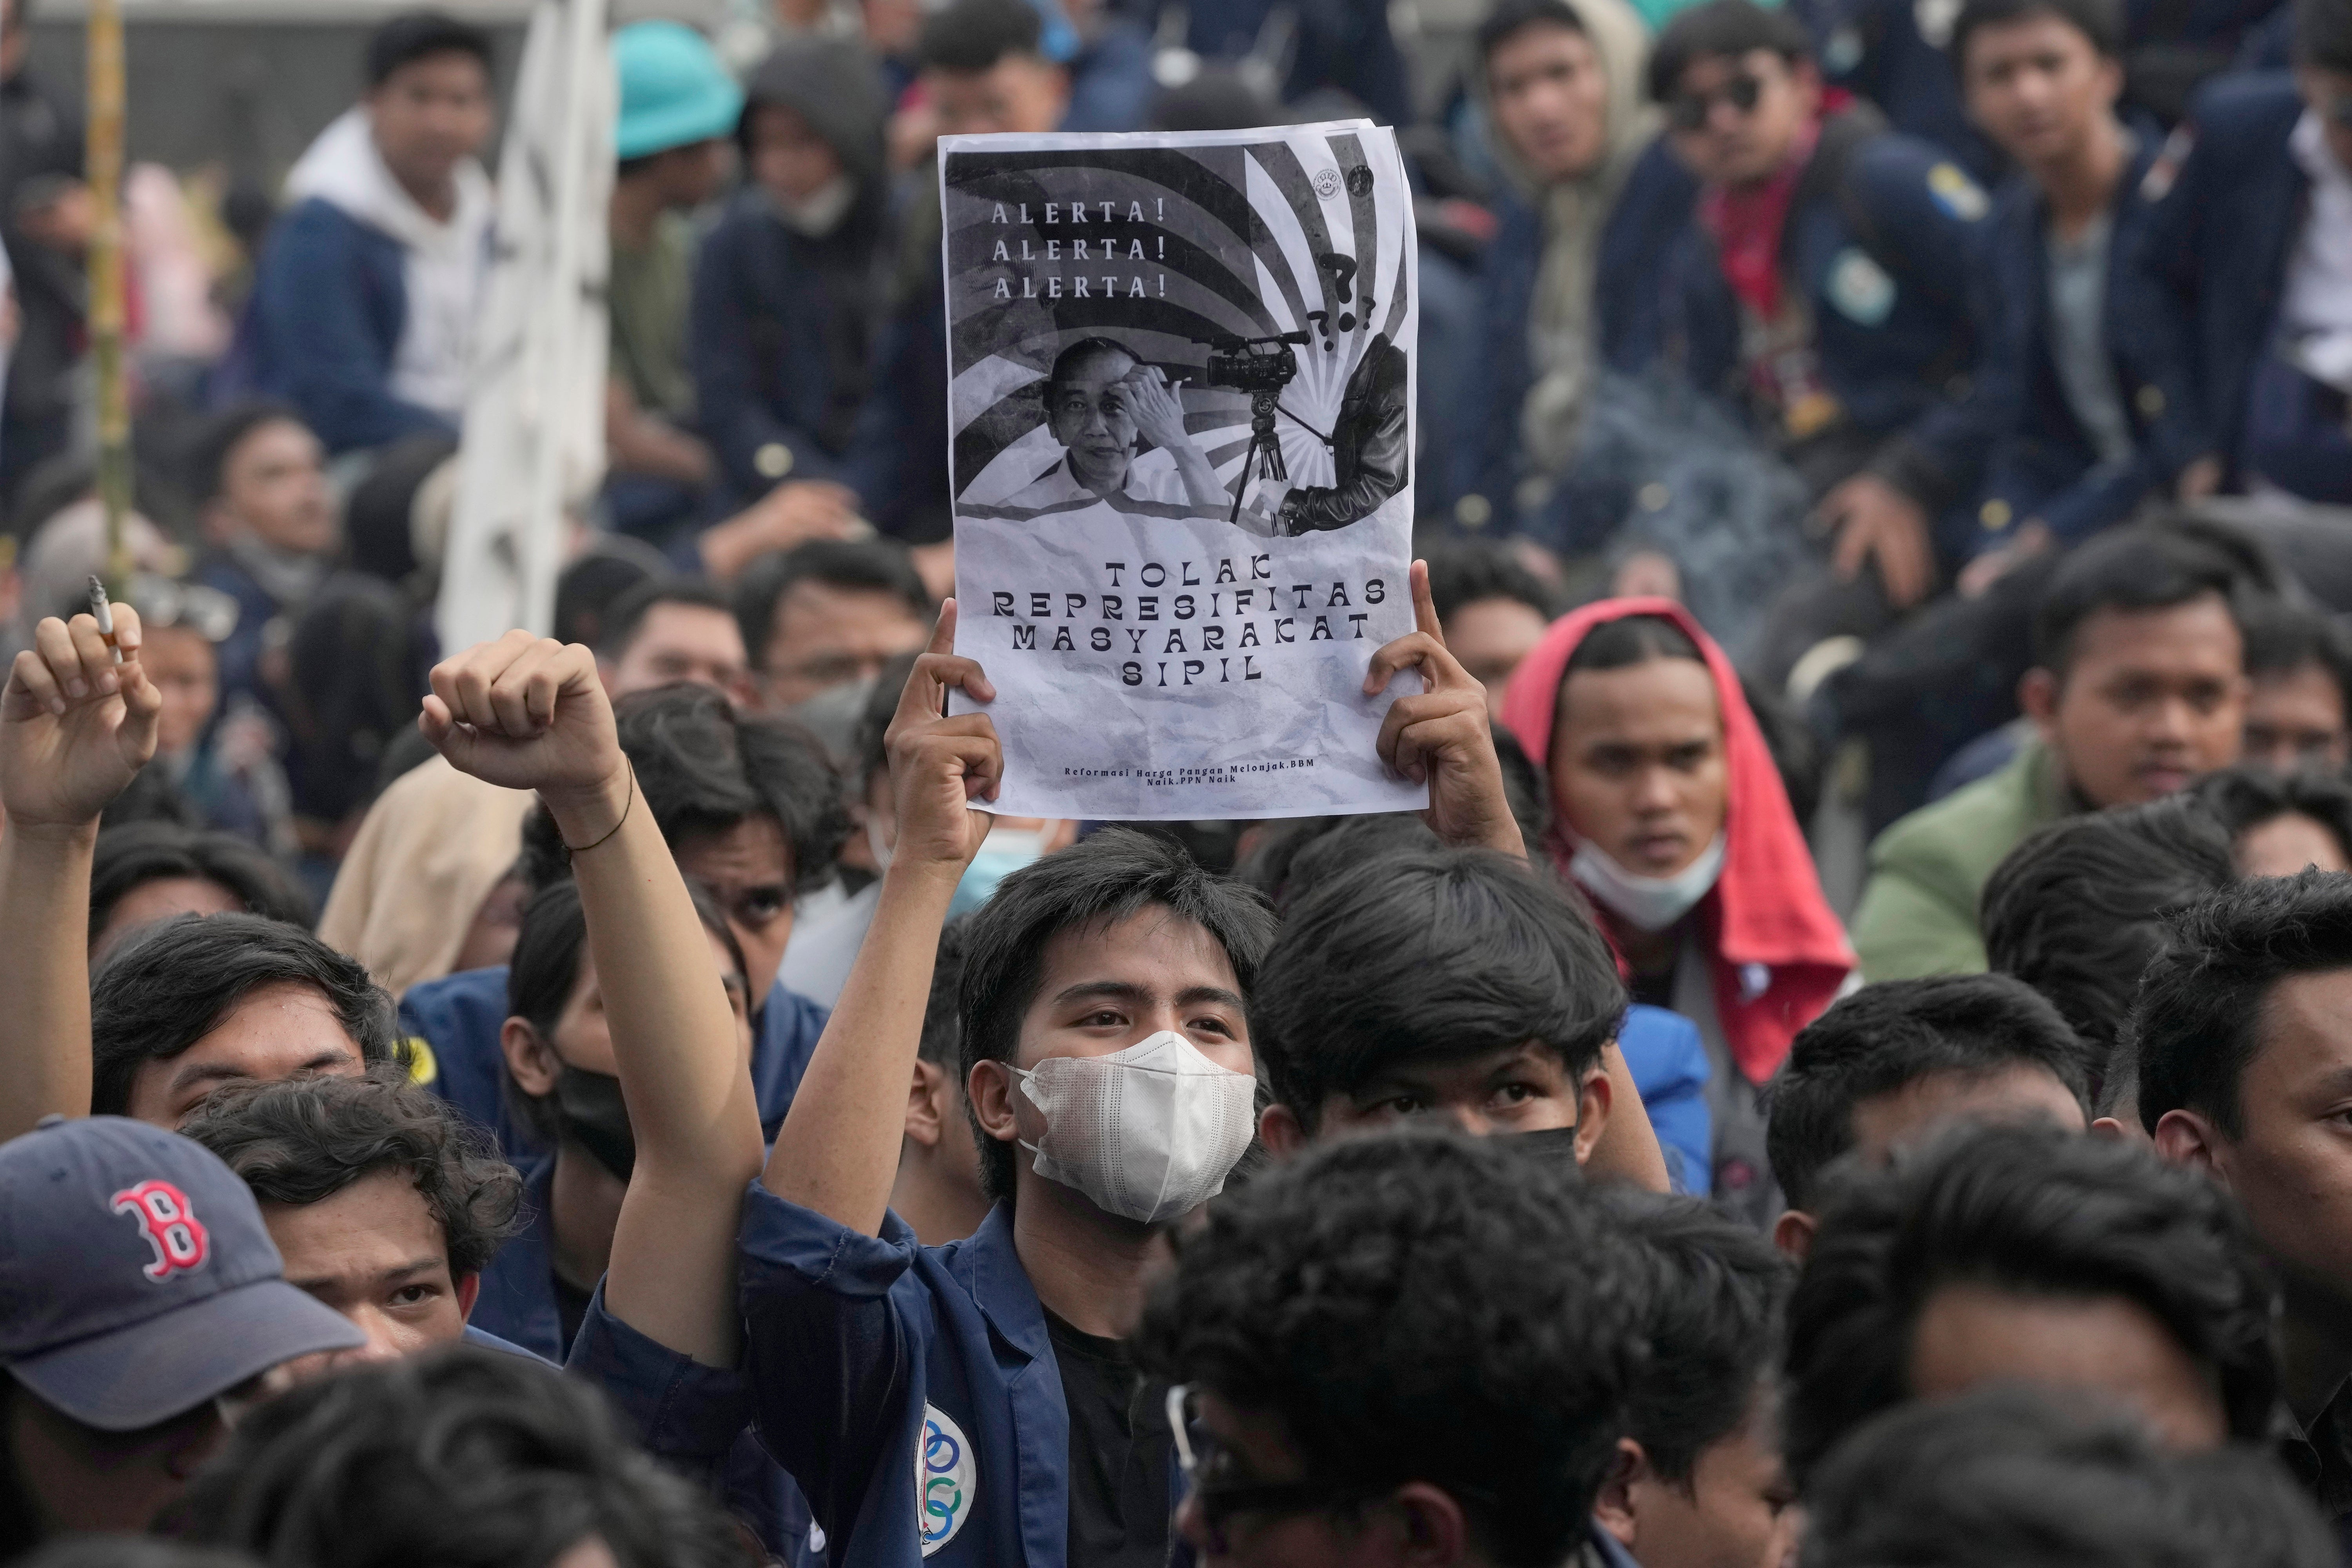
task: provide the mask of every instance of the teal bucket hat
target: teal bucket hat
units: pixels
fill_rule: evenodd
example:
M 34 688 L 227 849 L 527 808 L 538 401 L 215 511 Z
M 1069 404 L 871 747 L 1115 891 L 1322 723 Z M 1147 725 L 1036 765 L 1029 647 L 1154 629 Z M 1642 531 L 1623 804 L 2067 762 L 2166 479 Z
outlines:
M 707 40 L 693 28 L 672 21 L 645 21 L 627 26 L 613 35 L 612 51 L 619 86 L 619 108 L 615 134 L 615 157 L 625 161 L 733 133 L 741 111 L 744 95 Z

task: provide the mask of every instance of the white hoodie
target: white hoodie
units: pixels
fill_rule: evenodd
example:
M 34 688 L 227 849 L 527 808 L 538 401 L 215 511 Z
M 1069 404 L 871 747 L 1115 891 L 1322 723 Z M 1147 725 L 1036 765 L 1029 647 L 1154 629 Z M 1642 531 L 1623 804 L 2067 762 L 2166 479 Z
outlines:
M 365 106 L 354 106 L 324 129 L 287 177 L 288 203 L 317 197 L 399 242 L 404 253 L 405 320 L 389 382 L 394 395 L 459 421 L 464 414 L 476 321 L 486 281 L 494 202 L 491 182 L 477 160 L 465 159 L 455 171 L 457 206 L 446 224 L 433 217 L 410 196 L 385 165 L 374 143 Z

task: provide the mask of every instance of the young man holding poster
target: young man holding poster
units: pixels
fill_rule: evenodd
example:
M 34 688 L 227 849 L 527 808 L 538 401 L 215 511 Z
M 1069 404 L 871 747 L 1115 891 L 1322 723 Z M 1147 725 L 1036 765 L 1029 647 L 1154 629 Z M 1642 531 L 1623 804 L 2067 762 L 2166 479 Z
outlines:
M 964 868 L 986 835 L 1004 754 L 986 713 L 940 717 L 950 689 L 984 705 L 996 690 L 977 662 L 951 655 L 952 607 L 908 684 L 888 739 L 899 833 L 874 924 L 742 1222 L 740 1261 L 749 1368 L 762 1438 L 807 1491 L 837 1568 L 906 1564 L 919 1556 L 989 1568 L 1114 1568 L 1162 1563 L 1178 1486 L 1169 1437 L 1118 1340 L 1133 1328 L 1161 1234 L 1218 1192 L 1251 1140 L 1255 1079 L 1244 1005 L 1274 922 L 1256 895 L 1202 873 L 1174 846 L 1140 835 L 1108 832 L 1013 874 L 972 921 L 962 990 L 963 1063 L 993 1212 L 971 1239 L 927 1249 L 888 1207 L 939 931 Z M 1362 685 L 1376 695 L 1401 671 L 1418 671 L 1431 689 L 1391 704 L 1377 743 L 1386 767 L 1431 784 L 1430 825 L 1447 843 L 1524 853 L 1505 802 L 1480 688 L 1443 648 L 1422 572 L 1413 573 L 1421 629 L 1377 650 Z M 1116 1142 L 1085 1136 L 1110 1102 L 1120 1110 Z

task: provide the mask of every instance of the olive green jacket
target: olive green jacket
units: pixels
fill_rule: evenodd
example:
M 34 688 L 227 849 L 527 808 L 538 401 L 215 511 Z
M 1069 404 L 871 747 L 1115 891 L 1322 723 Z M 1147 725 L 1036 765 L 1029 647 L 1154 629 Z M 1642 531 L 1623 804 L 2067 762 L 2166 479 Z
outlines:
M 1981 892 L 1993 869 L 2032 831 L 2069 813 L 2070 805 L 2054 762 L 2037 739 L 2029 739 L 2010 764 L 1900 819 L 1881 833 L 1870 847 L 1870 875 L 1849 926 L 1866 982 L 1984 971 L 1988 963 L 1978 918 Z

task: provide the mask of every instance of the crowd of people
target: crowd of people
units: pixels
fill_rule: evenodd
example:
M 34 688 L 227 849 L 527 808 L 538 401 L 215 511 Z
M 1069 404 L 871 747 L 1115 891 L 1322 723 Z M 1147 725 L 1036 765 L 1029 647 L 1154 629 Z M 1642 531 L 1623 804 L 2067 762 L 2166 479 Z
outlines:
M 2328 1568 L 2352 1541 L 2352 2 L 1495 0 L 1467 20 L 1373 4 L 782 1 L 751 51 L 662 20 L 617 30 L 606 479 L 571 522 L 551 635 L 437 647 L 430 616 L 446 552 L 497 195 L 478 159 L 499 123 L 496 40 L 437 12 L 394 16 L 367 43 L 360 94 L 267 198 L 207 210 L 163 170 L 128 182 L 138 501 L 107 627 L 87 598 L 110 550 L 89 444 L 82 258 L 93 224 L 74 105 L 26 68 L 26 0 L 0 0 L 0 237 L 12 277 L 0 485 L 0 1558 L 53 1568 Z M 1421 225 L 1415 629 L 1370 656 L 1381 763 L 1430 792 L 1421 813 L 1139 825 L 1002 816 L 989 672 L 955 646 L 936 138 L 972 131 L 1232 130 L 1363 113 L 1400 128 Z

